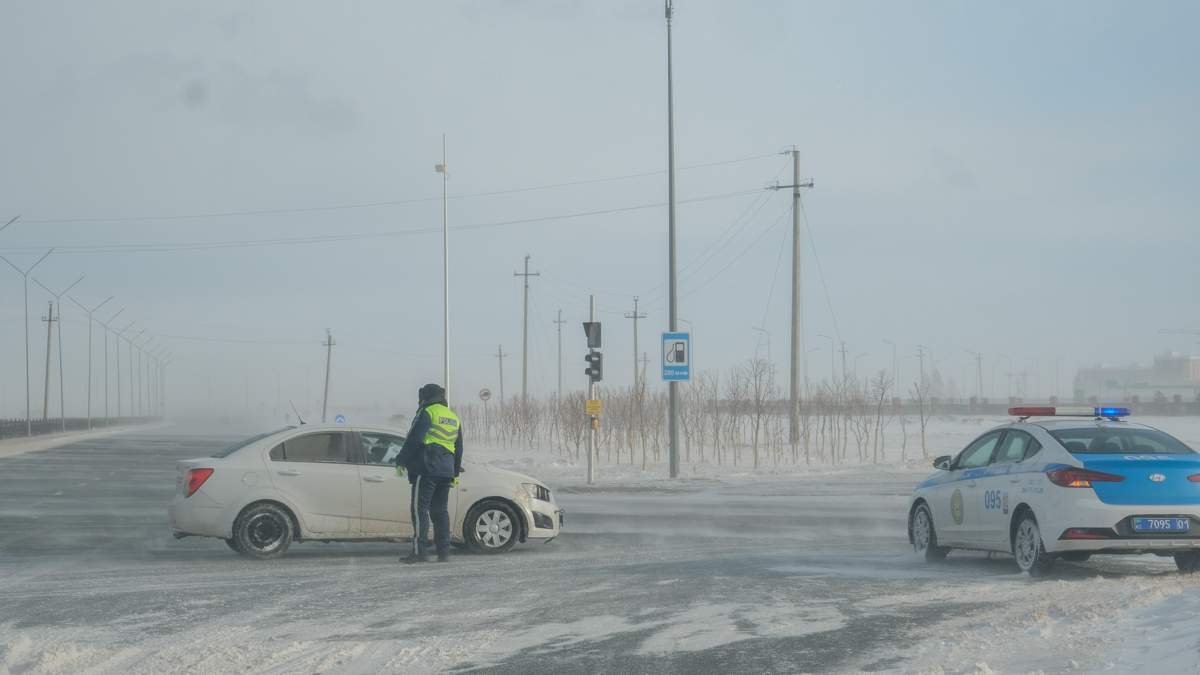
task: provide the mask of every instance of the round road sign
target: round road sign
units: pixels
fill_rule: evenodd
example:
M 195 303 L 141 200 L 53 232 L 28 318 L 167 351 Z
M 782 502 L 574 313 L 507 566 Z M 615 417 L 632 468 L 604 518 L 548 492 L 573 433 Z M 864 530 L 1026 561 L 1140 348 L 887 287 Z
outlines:
M 483 401 L 488 401 L 491 397 L 491 391 L 487 388 L 482 388 L 479 393 L 479 398 Z

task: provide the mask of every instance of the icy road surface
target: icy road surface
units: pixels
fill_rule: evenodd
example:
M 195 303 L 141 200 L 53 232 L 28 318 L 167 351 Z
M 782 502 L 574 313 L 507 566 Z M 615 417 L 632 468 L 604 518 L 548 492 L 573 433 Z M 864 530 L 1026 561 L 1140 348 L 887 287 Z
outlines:
M 905 498 L 924 470 L 866 467 L 807 475 L 652 481 L 587 487 L 548 466 L 547 476 L 567 512 L 565 535 L 552 543 L 524 545 L 503 556 L 458 555 L 452 565 L 400 566 L 398 544 L 301 544 L 279 561 L 251 562 L 236 556 L 219 540 L 170 538 L 164 510 L 173 493 L 175 460 L 209 454 L 230 440 L 162 430 L 81 441 L 72 445 L 0 459 L 0 673 L 432 672 L 564 673 L 901 672 L 1193 672 L 1200 661 L 1197 581 L 1177 574 L 1169 559 L 1106 557 L 1084 565 L 1061 564 L 1055 580 L 1035 583 L 1016 573 L 1011 558 L 955 553 L 944 564 L 927 565 L 909 551 L 905 536 Z

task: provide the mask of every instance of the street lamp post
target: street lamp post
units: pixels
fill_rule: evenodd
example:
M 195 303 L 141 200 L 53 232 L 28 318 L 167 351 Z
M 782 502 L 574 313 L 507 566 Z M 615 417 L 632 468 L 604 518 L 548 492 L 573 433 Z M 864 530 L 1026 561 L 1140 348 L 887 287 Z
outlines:
M 27 412 L 26 416 L 27 436 L 32 436 L 31 413 L 30 373 L 29 350 L 28 300 L 28 282 L 32 271 L 54 251 L 52 247 L 27 269 L 22 270 L 6 258 L 0 256 L 2 260 L 23 276 L 24 282 L 25 365 L 26 395 Z M 5 228 L 12 224 L 16 218 L 6 223 Z
M 92 345 L 94 313 L 114 298 L 110 296 L 95 306 L 89 309 L 72 297 L 68 295 L 68 298 L 88 315 L 88 365 L 87 388 L 87 429 L 92 430 L 92 394 L 93 386 L 92 382 L 93 368 L 92 362 L 93 350 Z

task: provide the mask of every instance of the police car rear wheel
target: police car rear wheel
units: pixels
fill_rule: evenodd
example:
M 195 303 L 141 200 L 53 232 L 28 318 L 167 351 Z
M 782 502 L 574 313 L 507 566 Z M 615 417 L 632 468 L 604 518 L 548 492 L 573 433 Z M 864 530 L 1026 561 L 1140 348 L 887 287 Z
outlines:
M 1020 569 L 1033 577 L 1045 576 L 1053 567 L 1055 558 L 1046 552 L 1037 522 L 1032 513 L 1026 512 L 1022 516 L 1014 534 L 1012 544 L 1013 554 Z
M 482 553 L 503 553 L 515 546 L 518 536 L 518 517 L 511 507 L 501 502 L 485 502 L 472 508 L 465 523 L 465 539 L 472 550 Z
M 949 549 L 937 545 L 936 533 L 930 511 L 924 503 L 914 510 L 910 525 L 912 532 L 914 549 L 928 561 L 942 560 L 947 556 Z
M 1174 560 L 1180 572 L 1187 573 L 1194 573 L 1200 571 L 1200 550 L 1193 550 L 1174 554 Z

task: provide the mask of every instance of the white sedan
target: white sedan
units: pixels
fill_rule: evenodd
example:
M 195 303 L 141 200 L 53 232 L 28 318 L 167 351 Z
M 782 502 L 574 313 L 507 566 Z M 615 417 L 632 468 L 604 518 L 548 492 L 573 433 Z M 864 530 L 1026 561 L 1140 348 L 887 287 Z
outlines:
M 957 455 L 938 457 L 933 464 L 939 471 L 917 486 L 910 502 L 908 528 L 910 543 L 928 560 L 942 560 L 952 548 L 1012 553 L 1020 569 L 1035 577 L 1047 573 L 1058 558 L 1080 562 L 1094 554 L 1149 553 L 1173 557 L 1181 572 L 1200 571 L 1200 455 L 1174 437 L 1151 427 L 1121 420 L 1130 413 L 1124 408 L 1069 409 L 1049 407 L 1010 408 L 1017 421 L 986 431 Z M 1056 419 L 1030 421 L 1045 415 Z
M 221 538 L 236 552 L 255 558 L 280 557 L 294 541 L 358 541 L 412 539 L 409 481 L 395 474 L 394 461 L 404 441 L 402 433 L 382 428 L 308 425 L 288 428 L 246 439 L 206 458 L 179 461 L 177 492 L 167 512 L 174 537 L 201 536 Z M 468 464 L 448 499 L 453 540 L 482 553 L 501 553 L 526 540 L 550 540 L 559 534 L 563 515 L 547 486 L 528 476 L 480 464 Z

